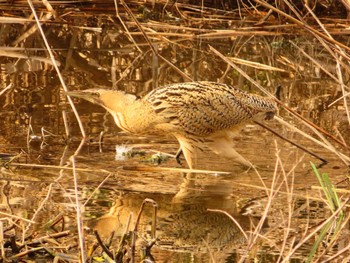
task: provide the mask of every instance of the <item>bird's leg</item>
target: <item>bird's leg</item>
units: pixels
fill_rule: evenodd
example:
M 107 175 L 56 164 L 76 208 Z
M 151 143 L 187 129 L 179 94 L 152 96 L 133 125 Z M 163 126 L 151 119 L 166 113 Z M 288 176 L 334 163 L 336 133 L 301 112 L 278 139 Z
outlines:
M 182 165 L 180 158 L 180 157 L 183 153 L 182 148 L 180 147 L 177 152 L 175 156 L 175 158 L 178 164 Z

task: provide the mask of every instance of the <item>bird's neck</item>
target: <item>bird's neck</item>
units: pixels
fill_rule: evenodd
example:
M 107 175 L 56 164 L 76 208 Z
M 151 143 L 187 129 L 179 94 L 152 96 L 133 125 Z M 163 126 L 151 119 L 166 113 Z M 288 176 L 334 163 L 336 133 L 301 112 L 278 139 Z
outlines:
M 136 96 L 129 94 L 126 93 L 122 91 L 113 90 L 115 91 L 110 91 L 103 94 L 100 99 L 103 103 L 103 107 L 107 109 L 110 113 L 121 113 L 125 111 L 130 105 L 134 104 L 136 100 Z
M 149 128 L 149 127 L 154 120 L 155 116 L 152 115 L 152 109 L 141 100 L 137 99 L 136 96 L 119 91 L 112 91 L 104 94 L 100 98 L 103 103 L 104 108 L 110 112 L 114 119 L 118 127 L 125 131 L 132 133 L 142 133 Z

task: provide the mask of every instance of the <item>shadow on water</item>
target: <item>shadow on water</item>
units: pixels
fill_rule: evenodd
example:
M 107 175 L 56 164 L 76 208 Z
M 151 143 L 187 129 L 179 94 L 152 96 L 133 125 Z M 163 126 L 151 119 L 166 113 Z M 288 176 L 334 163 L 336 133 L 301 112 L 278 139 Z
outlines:
M 227 159 L 205 151 L 198 158 L 203 170 L 228 172 L 226 174 L 210 173 L 185 173 L 175 169 L 186 168 L 185 161 L 181 167 L 172 157 L 179 147 L 174 138 L 150 136 L 144 137 L 124 133 L 118 130 L 111 116 L 102 109 L 84 101 L 74 100 L 89 139 L 76 154 L 81 137 L 78 125 L 61 87 L 58 77 L 51 64 L 42 62 L 39 58 L 46 58 L 40 35 L 35 33 L 16 49 L 10 45 L 21 42 L 20 37 L 26 29 L 20 24 L 0 23 L 2 32 L 0 41 L 8 55 L 0 58 L 2 86 L 13 85 L 0 94 L 0 178 L 0 229 L 5 234 L 3 246 L 10 256 L 20 252 L 30 239 L 28 256 L 48 261 L 47 251 L 63 259 L 77 261 L 80 251 L 77 239 L 77 217 L 82 219 L 86 252 L 96 241 L 93 229 L 105 240 L 114 232 L 111 248 L 116 249 L 130 216 L 130 230 L 134 227 L 142 202 L 146 199 L 153 199 L 158 205 L 155 243 L 151 253 L 157 262 L 236 262 L 247 259 L 263 262 L 282 262 L 297 243 L 333 214 L 324 201 L 317 179 L 310 167 L 310 161 L 320 165 L 318 160 L 256 125 L 248 124 L 234 139 L 238 152 L 256 165 L 257 170 L 243 168 Z M 242 27 L 253 26 L 252 22 L 233 22 L 218 14 L 208 28 L 198 28 L 196 17 L 186 5 L 178 8 L 193 18 L 188 20 L 167 13 L 163 18 L 170 27 L 164 30 L 164 24 L 153 21 L 148 9 L 139 18 L 163 59 L 156 60 L 133 21 L 127 21 L 128 33 L 115 17 L 113 6 L 100 6 L 106 13 L 89 12 L 88 4 L 78 7 L 89 15 L 83 16 L 73 10 L 59 23 L 47 23 L 44 28 L 47 39 L 52 46 L 69 90 L 79 90 L 99 86 L 114 87 L 143 97 L 156 85 L 192 80 L 208 80 L 228 83 L 250 92 L 258 92 L 223 61 L 210 52 L 209 45 L 230 57 L 235 57 L 270 65 L 284 70 L 277 71 L 242 66 L 248 74 L 258 81 L 272 94 L 281 83 L 281 100 L 292 109 L 334 135 L 348 145 L 350 136 L 346 107 L 339 102 L 328 106 L 342 96 L 337 83 L 316 65 L 310 63 L 292 43 L 326 62 L 325 68 L 335 74 L 335 63 L 329 54 L 322 53 L 323 47 L 308 35 L 272 35 L 265 32 L 249 36 L 236 34 L 213 39 L 222 27 L 230 30 L 232 22 Z M 329 161 L 319 170 L 329 174 L 344 202 L 348 196 L 348 169 L 340 157 L 274 120 L 267 124 L 282 135 L 299 143 Z M 136 245 L 138 249 L 149 241 L 153 217 L 153 206 L 146 205 L 139 223 Z M 304 262 L 309 253 L 314 241 L 310 239 L 301 244 L 291 257 L 296 262 Z M 345 248 L 348 239 L 344 233 L 330 249 L 319 256 L 326 258 Z M 312 133 L 283 109 L 278 114 L 307 133 Z M 126 156 L 115 153 L 122 146 L 132 148 L 132 152 Z M 73 154 L 77 183 L 75 188 L 70 158 Z M 154 162 L 159 152 L 169 155 L 159 164 Z M 39 239 L 47 233 L 62 234 L 54 241 L 48 237 Z M 77 196 L 82 213 L 77 216 Z M 345 155 L 349 151 L 334 143 Z M 66 135 L 67 126 L 70 131 L 70 139 Z M 152 30 L 157 30 L 160 35 L 153 35 Z M 99 247 L 95 255 L 103 253 Z M 207 9 L 201 14 L 208 17 Z

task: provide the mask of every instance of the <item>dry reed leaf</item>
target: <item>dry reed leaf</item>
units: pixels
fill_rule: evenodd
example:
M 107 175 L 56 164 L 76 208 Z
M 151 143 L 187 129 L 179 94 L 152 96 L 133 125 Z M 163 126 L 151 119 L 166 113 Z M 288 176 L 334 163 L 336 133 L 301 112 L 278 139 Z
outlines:
M 197 38 L 204 38 L 209 39 L 207 38 L 213 39 L 224 38 L 240 36 L 250 36 L 254 35 L 267 36 L 275 36 L 276 34 L 275 32 L 263 31 L 257 31 L 251 32 L 253 31 L 234 30 L 217 30 L 217 31 L 209 33 L 201 34 L 197 35 Z
M 216 171 L 204 170 L 180 168 L 162 167 L 137 166 L 121 166 L 117 168 L 117 170 L 140 171 L 147 171 L 152 172 L 167 171 L 172 172 L 170 171 L 179 172 L 194 173 L 217 174 L 230 174 L 230 172 Z M 46 165 L 34 164 L 10 163 L 9 166 L 14 166 L 25 167 L 34 168 L 32 167 L 39 168 L 51 169 L 74 170 L 84 172 L 96 172 L 107 173 L 111 173 L 113 172 L 103 169 L 75 168 L 71 167 L 55 165 Z
M 300 70 L 304 70 L 303 66 L 301 65 L 297 65 L 288 58 L 284 56 L 280 55 L 280 56 L 276 58 L 276 61 L 290 68 L 295 71 Z
M 102 33 L 102 28 L 100 27 L 94 27 L 78 26 L 72 26 L 72 28 L 76 28 L 78 29 L 90 31 L 100 33 Z
M 14 41 L 12 43 L 13 46 L 15 46 L 19 44 L 21 42 L 26 39 L 37 31 L 37 26 L 32 26 L 25 32 Z M 40 22 L 45 21 L 49 21 L 47 20 L 51 19 L 52 15 L 51 13 L 48 13 L 43 16 L 43 17 L 40 21 Z
M 19 52 L 4 50 L 0 50 L 0 56 L 10 57 L 15 58 L 23 59 L 36 60 L 40 62 L 42 62 L 48 64 L 53 65 L 53 63 L 51 59 L 49 58 L 34 56 L 30 56 L 30 57 L 26 54 L 24 54 Z M 58 61 L 55 62 L 57 63 L 55 64 L 60 65 L 60 62 Z
M 239 64 L 255 68 L 263 70 L 276 71 L 282 72 L 286 72 L 285 70 L 278 68 L 256 62 L 246 60 L 238 58 L 230 57 L 228 57 L 229 59 L 238 64 Z
M 337 193 L 342 193 L 342 194 L 344 193 L 349 194 L 350 192 L 350 190 L 338 188 L 333 188 L 335 189 L 331 189 Z M 322 190 L 324 189 L 320 186 L 316 186 L 315 185 L 311 186 L 311 189 L 314 190 Z
M 230 172 L 216 171 L 205 170 L 191 169 L 179 168 L 163 167 L 159 167 L 139 166 L 123 166 L 121 167 L 123 170 L 142 171 L 156 172 L 163 171 L 176 172 L 195 173 L 215 174 L 230 174 Z
M 22 217 L 10 214 L 3 212 L 0 211 L 0 215 L 2 215 L 7 217 L 21 220 L 28 223 L 35 224 L 36 224 L 36 222 Z
M 31 19 L 22 18 L 8 17 L 0 17 L 0 23 L 3 24 L 24 24 L 29 22 L 33 22 L 33 20 Z

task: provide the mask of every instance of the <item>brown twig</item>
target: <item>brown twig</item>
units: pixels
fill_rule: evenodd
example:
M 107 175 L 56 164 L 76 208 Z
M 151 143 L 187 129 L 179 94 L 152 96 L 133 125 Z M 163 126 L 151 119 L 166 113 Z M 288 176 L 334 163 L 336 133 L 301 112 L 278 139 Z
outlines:
M 55 239 L 67 236 L 70 234 L 70 230 L 66 230 L 66 231 L 61 232 L 47 235 L 33 240 L 32 241 L 27 243 L 20 247 L 20 249 L 24 247 L 25 246 L 32 246 L 39 245 L 45 243 L 50 242 L 49 240 L 54 238 Z
M 127 12 L 136 24 L 139 30 L 140 30 L 146 41 L 149 45 L 152 51 L 156 56 L 158 53 L 151 41 L 149 39 L 147 35 L 139 22 L 133 13 L 125 2 L 124 0 L 120 0 L 123 6 Z
M 277 13 L 283 16 L 294 23 L 298 25 L 303 27 L 312 33 L 319 36 L 323 38 L 327 41 L 333 44 L 337 45 L 350 52 L 350 47 L 347 46 L 337 41 L 332 38 L 330 38 L 326 35 L 319 31 L 318 31 L 305 23 L 302 22 L 288 14 L 271 5 L 264 1 L 258 0 L 254 0 L 255 2 L 260 4 L 265 7 L 272 10 Z
M 39 30 L 43 39 L 47 50 L 53 63 L 55 69 L 60 80 L 62 86 L 65 92 L 69 91 L 68 90 L 64 80 L 61 74 L 58 66 L 56 62 L 52 51 L 48 42 L 46 38 L 43 30 L 39 21 L 39 19 L 36 12 L 33 4 L 31 0 L 27 0 L 28 3 L 30 7 L 35 18 L 36 23 Z M 68 95 L 68 100 L 71 107 L 75 115 L 79 125 L 81 133 L 84 139 L 86 136 L 86 134 L 80 118 L 78 113 L 71 98 Z
M 276 136 L 286 141 L 300 149 L 305 152 L 318 159 L 322 161 L 323 163 L 324 164 L 329 163 L 325 159 L 310 151 L 304 147 L 298 144 L 283 136 L 269 127 L 258 121 L 254 121 L 255 123 L 272 133 Z
M 111 252 L 103 242 L 100 236 L 99 235 L 97 230 L 94 230 L 94 234 L 98 242 L 98 243 L 106 254 L 111 258 L 113 259 L 114 257 L 113 253 Z

